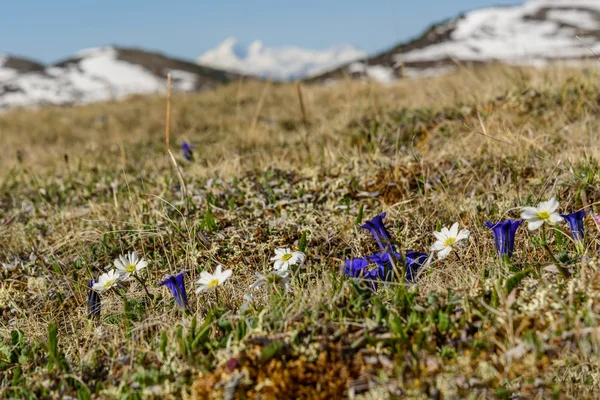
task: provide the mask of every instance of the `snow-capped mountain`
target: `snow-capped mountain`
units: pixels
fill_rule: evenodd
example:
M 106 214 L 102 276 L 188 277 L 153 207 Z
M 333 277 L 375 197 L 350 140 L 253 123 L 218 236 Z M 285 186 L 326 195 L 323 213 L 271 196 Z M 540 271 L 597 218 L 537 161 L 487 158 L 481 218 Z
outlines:
M 81 51 L 70 58 L 49 66 L 45 66 L 35 62 L 16 57 L 0 56 L 0 109 L 22 106 L 55 104 L 59 105 L 78 104 L 111 99 L 118 99 L 133 94 L 165 92 L 167 74 L 171 73 L 173 91 L 195 91 L 213 87 L 219 84 L 227 82 L 236 75 L 189 62 L 167 57 L 160 54 L 133 49 L 121 48 L 109 46 Z
M 319 76 L 317 80 L 347 75 L 370 78 L 381 81 L 388 81 L 403 76 L 434 74 L 454 68 L 457 63 L 480 64 L 490 62 L 500 62 L 523 65 L 542 65 L 552 62 L 593 58 L 592 51 L 600 54 L 600 0 L 530 0 L 521 5 L 485 8 L 468 12 L 458 17 L 430 27 L 423 35 L 411 41 L 396 46 L 390 50 L 376 55 L 363 62 L 354 62 Z
M 235 38 L 228 38 L 217 47 L 206 52 L 197 59 L 199 64 L 240 73 L 278 80 L 288 80 L 308 77 L 331 69 L 354 60 L 366 58 L 365 52 L 348 45 L 333 48 L 326 50 L 311 50 L 294 47 L 268 48 L 260 41 L 254 41 L 246 48 L 242 47 Z

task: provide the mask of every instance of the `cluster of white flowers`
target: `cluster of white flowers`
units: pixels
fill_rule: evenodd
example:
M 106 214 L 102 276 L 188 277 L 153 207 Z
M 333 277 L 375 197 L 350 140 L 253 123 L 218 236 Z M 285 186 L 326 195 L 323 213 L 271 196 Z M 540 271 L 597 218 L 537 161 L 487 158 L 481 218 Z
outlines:
M 100 292 L 106 291 L 133 277 L 141 283 L 151 299 L 154 297 L 148 291 L 141 273 L 149 264 L 134 251 L 114 260 L 113 264 L 108 271 L 89 283 L 93 291 Z M 583 219 L 586 211 L 582 210 L 568 215 L 562 215 L 557 212 L 559 205 L 558 201 L 553 198 L 547 201 L 542 202 L 536 207 L 524 207 L 521 214 L 521 218 L 527 221 L 529 230 L 536 230 L 546 224 L 552 225 L 566 220 L 569 224 L 575 239 L 583 238 Z M 292 272 L 292 267 L 303 264 L 305 257 L 304 252 L 282 247 L 275 249 L 275 255 L 269 260 L 273 262 L 272 270 L 265 274 L 256 272 L 256 280 L 249 288 L 255 289 L 268 285 L 281 286 L 288 290 Z M 459 223 L 455 222 L 450 228 L 443 226 L 441 230 L 432 232 L 436 240 L 430 248 L 431 252 L 437 253 L 437 259 L 445 259 L 459 243 L 468 239 L 470 235 L 469 229 L 459 229 Z M 218 264 L 213 273 L 202 271 L 195 290 L 197 294 L 213 289 L 224 284 L 233 274 L 231 269 L 224 270 L 222 265 Z M 177 278 L 171 276 L 169 281 L 161 283 L 169 286 L 179 302 L 187 304 L 187 297 L 183 280 L 178 274 Z M 496 238 L 504 244 L 510 240 L 510 246 L 504 246 L 512 250 L 512 244 L 514 240 L 514 232 L 520 223 L 510 220 L 510 224 L 504 222 L 502 227 L 506 226 L 506 232 L 501 232 L 505 237 Z M 499 224 L 486 223 L 486 225 L 495 229 Z M 252 298 L 251 294 L 247 294 L 248 298 Z
M 98 292 L 105 291 L 114 287 L 120 282 L 128 280 L 132 276 L 137 276 L 140 272 L 148 266 L 148 264 L 144 259 L 139 257 L 137 252 L 134 251 L 126 255 L 122 255 L 117 259 L 114 260 L 114 269 L 111 269 L 107 272 L 100 275 L 96 283 L 92 287 L 92 289 Z
M 136 250 L 126 255 L 120 255 L 114 262 L 114 268 L 111 269 L 99 276 L 98 280 L 93 284 L 92 289 L 98 292 L 102 292 L 110 289 L 114 287 L 120 282 L 127 281 L 133 276 L 139 278 L 140 272 L 148 266 L 148 262 L 140 258 Z M 210 273 L 206 271 L 202 271 L 199 280 L 195 283 L 197 284 L 196 293 L 200 293 L 207 290 L 212 289 L 224 283 L 233 274 L 231 269 L 223 271 L 222 265 L 218 264 L 214 273 Z
M 558 213 L 559 203 L 554 197 L 550 199 L 542 202 L 536 207 L 523 207 L 521 217 L 523 220 L 527 221 L 529 231 L 537 230 L 545 224 L 552 225 L 559 223 L 565 220 L 565 216 Z M 444 227 L 439 231 L 434 231 L 433 233 L 436 239 L 435 243 L 431 246 L 430 250 L 437 253 L 439 259 L 446 258 L 460 241 L 468 239 L 470 232 L 466 229 L 459 230 L 459 223 L 454 223 L 450 228 Z M 581 218 L 584 215 L 582 211 Z

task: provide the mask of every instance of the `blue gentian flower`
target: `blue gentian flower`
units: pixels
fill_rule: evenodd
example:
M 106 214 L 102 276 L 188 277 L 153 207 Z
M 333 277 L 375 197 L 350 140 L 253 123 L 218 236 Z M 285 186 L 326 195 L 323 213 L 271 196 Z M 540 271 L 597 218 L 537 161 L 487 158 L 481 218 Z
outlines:
M 88 283 L 89 291 L 87 299 L 87 314 L 89 318 L 99 318 L 101 310 L 101 305 L 100 296 L 98 292 L 93 289 L 93 285 L 97 283 L 96 279 L 91 279 Z
M 387 214 L 385 212 L 364 223 L 361 228 L 369 230 L 372 234 L 380 247 L 384 252 L 395 252 L 395 248 L 392 241 L 391 237 L 385 226 L 383 220 Z
M 368 257 L 370 260 L 378 266 L 377 277 L 372 272 L 372 276 L 377 279 L 385 281 L 389 281 L 393 280 L 394 274 L 394 265 L 396 265 L 402 261 L 402 255 L 399 253 L 395 253 L 383 252 L 381 253 L 377 253 Z
M 173 276 L 171 275 L 161 282 L 160 285 L 164 285 L 170 290 L 174 297 L 176 301 L 178 306 L 182 309 L 188 308 L 188 300 L 184 281 L 185 271 Z
M 346 260 L 342 268 L 342 272 L 346 275 L 356 278 L 361 277 L 363 270 L 370 264 L 368 260 L 364 258 L 357 258 L 355 259 Z
M 582 210 L 569 214 L 561 214 L 567 223 L 572 237 L 575 242 L 583 240 L 585 231 L 584 226 L 584 218 L 588 210 Z
M 381 280 L 383 276 L 383 269 L 381 265 L 371 262 L 365 258 L 355 258 L 357 259 L 346 260 L 342 268 L 343 273 L 351 277 L 364 279 L 364 280 L 368 281 L 368 286 L 373 290 L 375 290 L 377 286 L 377 280 Z
M 407 282 L 414 282 L 416 278 L 419 271 L 428 258 L 427 254 L 414 251 L 408 251 L 405 255 L 405 278 Z
M 523 222 L 523 220 L 516 220 L 508 219 L 508 220 L 496 223 L 486 222 L 484 224 L 491 229 L 494 236 L 495 244 L 496 249 L 500 258 L 503 258 L 504 256 L 511 257 L 514 249 L 514 240 L 516 231 Z
M 181 143 L 181 148 L 184 158 L 188 161 L 193 161 L 193 149 L 196 147 L 192 144 L 190 144 L 185 141 Z

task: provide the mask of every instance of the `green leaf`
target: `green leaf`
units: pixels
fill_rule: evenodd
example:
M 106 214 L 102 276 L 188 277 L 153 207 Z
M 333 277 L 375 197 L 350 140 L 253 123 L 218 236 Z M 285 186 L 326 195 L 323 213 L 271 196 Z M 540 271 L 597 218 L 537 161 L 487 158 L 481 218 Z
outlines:
M 517 273 L 511 277 L 507 280 L 506 287 L 507 293 L 511 293 L 513 289 L 517 287 L 524 278 L 531 273 L 532 270 L 533 269 L 529 268 Z
M 299 242 L 299 251 L 303 252 L 304 253 L 306 252 L 307 240 L 307 235 L 306 231 L 304 232 L 303 232 Z
M 356 218 L 356 223 L 357 225 L 361 225 L 363 217 L 363 204 L 361 204 Z

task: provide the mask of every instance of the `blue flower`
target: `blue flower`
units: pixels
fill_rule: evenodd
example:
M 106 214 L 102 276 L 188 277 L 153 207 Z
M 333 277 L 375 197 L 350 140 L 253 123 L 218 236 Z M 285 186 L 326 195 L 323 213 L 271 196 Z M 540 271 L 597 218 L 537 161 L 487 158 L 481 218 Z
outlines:
M 89 318 L 99 318 L 101 310 L 101 303 L 99 293 L 91 287 L 98 282 L 94 279 L 91 279 L 88 283 L 89 292 L 87 299 L 87 314 Z
M 394 276 L 392 261 L 394 262 L 396 266 L 403 261 L 402 255 L 399 253 L 387 253 L 378 253 L 368 257 L 372 262 L 376 263 L 379 267 L 377 278 L 381 280 L 389 281 L 393 280 Z M 428 254 L 412 251 L 406 253 L 404 261 L 405 273 L 405 278 L 407 282 L 414 282 L 415 279 L 419 270 L 427 259 Z
M 503 258 L 504 256 L 511 257 L 514 249 L 515 232 L 523 222 L 522 220 L 513 221 L 511 218 L 505 221 L 496 223 L 486 222 L 484 224 L 491 229 L 494 236 L 495 244 L 496 249 L 500 258 Z
M 363 269 L 364 269 L 370 264 L 368 260 L 364 258 L 355 258 L 357 259 L 346 260 L 342 268 L 342 272 L 346 275 L 356 278 L 361 277 Z
M 187 143 L 185 141 L 181 143 L 181 148 L 184 158 L 189 161 L 193 161 L 193 150 L 195 147 L 195 145 Z
M 378 266 L 377 275 L 374 271 L 371 275 L 373 279 L 377 279 L 387 281 L 393 280 L 394 274 L 394 265 L 402 261 L 402 254 L 393 252 L 395 253 L 382 252 L 369 256 L 369 259 Z
M 342 268 L 343 273 L 351 277 L 364 279 L 364 280 L 368 281 L 368 286 L 374 291 L 377 287 L 377 281 L 382 279 L 384 270 L 381 265 L 371 262 L 365 258 L 356 258 L 358 259 L 346 260 Z
M 578 241 L 583 240 L 585 231 L 584 226 L 584 218 L 588 210 L 582 210 L 569 214 L 560 214 L 565 219 L 567 223 L 572 237 L 574 241 Z
M 369 230 L 372 234 L 380 247 L 384 252 L 394 252 L 396 251 L 389 233 L 387 230 L 383 221 L 386 215 L 385 212 L 364 223 L 361 228 Z
M 405 278 L 407 282 L 414 282 L 416 278 L 419 271 L 428 258 L 427 254 L 414 251 L 408 251 L 405 255 Z
M 164 285 L 170 290 L 174 297 L 176 301 L 178 306 L 182 309 L 188 308 L 188 300 L 185 285 L 184 279 L 185 271 L 175 276 L 171 275 L 161 282 L 160 285 Z

